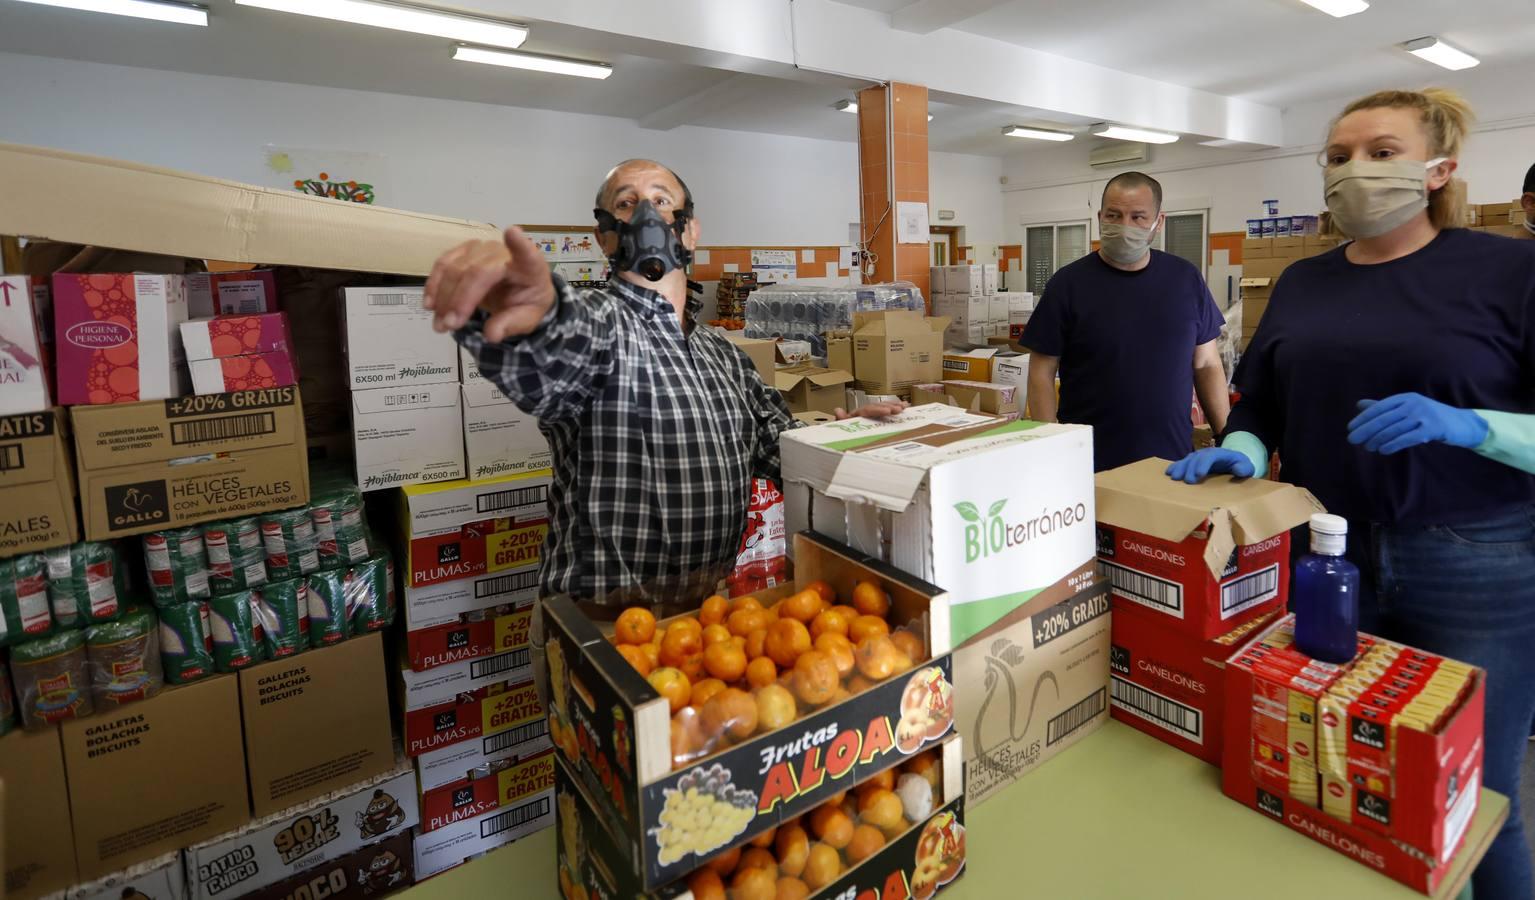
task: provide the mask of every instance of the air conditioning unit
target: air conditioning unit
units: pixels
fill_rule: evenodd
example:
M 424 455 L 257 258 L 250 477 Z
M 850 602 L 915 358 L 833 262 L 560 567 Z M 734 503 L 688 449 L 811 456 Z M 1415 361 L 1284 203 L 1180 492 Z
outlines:
M 1148 158 L 1148 147 L 1147 143 L 1109 140 L 1090 150 L 1089 157 L 1089 165 L 1096 168 L 1116 167 L 1145 162 Z

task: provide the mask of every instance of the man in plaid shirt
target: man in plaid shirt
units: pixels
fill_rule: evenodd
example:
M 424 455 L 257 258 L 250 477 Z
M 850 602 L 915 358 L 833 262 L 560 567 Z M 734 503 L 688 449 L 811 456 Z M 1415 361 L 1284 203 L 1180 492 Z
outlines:
M 689 293 L 685 273 L 678 268 L 652 283 L 633 272 L 615 272 L 605 289 L 578 291 L 568 287 L 521 231 L 513 226 L 502 241 L 469 242 L 443 255 L 434 267 L 424 293 L 439 330 L 454 330 L 456 339 L 478 360 L 482 372 L 525 412 L 537 418 L 553 452 L 554 480 L 549 499 L 551 526 L 542 557 L 541 588 L 614 607 L 635 601 L 686 603 L 705 597 L 732 568 L 745 523 L 752 477 L 779 478 L 779 434 L 796 424 L 775 388 L 764 384 L 747 356 L 722 336 L 697 324 L 700 301 Z M 627 223 L 640 200 L 648 200 L 667 222 L 692 210 L 692 196 L 674 172 L 649 160 L 630 160 L 611 171 L 597 195 L 598 208 Z M 680 240 L 688 251 L 698 246 L 699 223 L 689 215 Z M 597 230 L 596 238 L 610 257 L 617 251 L 617 233 Z M 874 405 L 857 411 L 856 415 L 887 416 L 901 406 Z

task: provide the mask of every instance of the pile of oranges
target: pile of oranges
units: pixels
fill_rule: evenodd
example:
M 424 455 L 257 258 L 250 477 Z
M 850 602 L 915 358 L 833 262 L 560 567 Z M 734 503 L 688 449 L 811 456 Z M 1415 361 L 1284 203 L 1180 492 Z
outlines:
M 843 792 L 807 814 L 761 834 L 745 845 L 715 856 L 686 879 L 695 900 L 802 900 L 839 878 L 844 872 L 880 851 L 886 844 L 913 824 L 895 790 L 897 774 L 916 773 L 926 780 L 936 796 L 939 774 L 938 752 L 931 749 L 864 781 L 850 792 Z
M 926 656 L 923 639 L 913 630 L 890 628 L 891 599 L 879 585 L 865 581 L 855 584 L 850 604 L 839 604 L 833 587 L 818 580 L 767 607 L 751 595 L 728 600 L 718 594 L 707 599 L 695 615 L 675 618 L 660 628 L 650 610 L 637 607 L 624 610 L 616 620 L 613 640 L 619 652 L 670 703 L 674 769 L 735 743 L 783 727 L 810 711 L 842 700 L 892 676 L 909 670 Z

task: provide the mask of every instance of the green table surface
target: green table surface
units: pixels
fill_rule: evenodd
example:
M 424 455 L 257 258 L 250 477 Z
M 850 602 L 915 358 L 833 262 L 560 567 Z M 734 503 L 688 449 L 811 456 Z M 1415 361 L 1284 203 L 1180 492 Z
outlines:
M 1114 721 L 966 815 L 969 858 L 965 875 L 940 896 L 951 898 L 1174 898 L 1178 900 L 1345 897 L 1351 900 L 1406 900 L 1419 894 L 1223 796 L 1218 770 Z M 409 900 L 492 897 L 555 897 L 555 830 L 551 827 L 408 890 Z M 1455 896 L 1509 812 L 1508 799 L 1485 790 L 1465 845 L 1440 896 Z

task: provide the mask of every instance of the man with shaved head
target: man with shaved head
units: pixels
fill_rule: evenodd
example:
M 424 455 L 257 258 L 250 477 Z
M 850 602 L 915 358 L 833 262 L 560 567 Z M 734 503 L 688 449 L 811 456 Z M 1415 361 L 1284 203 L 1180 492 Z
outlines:
M 544 593 L 566 593 L 614 610 L 635 599 L 680 602 L 702 599 L 732 567 L 746 521 L 752 477 L 779 478 L 779 434 L 795 424 L 776 389 L 764 384 L 747 355 L 722 336 L 697 324 L 701 302 L 690 291 L 685 268 L 698 244 L 700 228 L 689 189 L 674 172 L 653 160 L 628 160 L 610 171 L 596 194 L 596 239 L 613 264 L 611 281 L 603 289 L 575 291 L 558 276 L 519 228 L 508 228 L 502 241 L 467 242 L 438 259 L 424 293 L 439 330 L 451 330 L 489 378 L 521 409 L 536 418 L 551 447 L 555 474 L 540 579 Z M 878 404 L 858 411 L 858 415 L 884 416 L 900 408 Z

